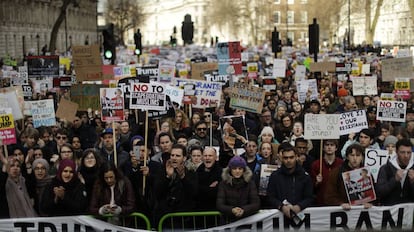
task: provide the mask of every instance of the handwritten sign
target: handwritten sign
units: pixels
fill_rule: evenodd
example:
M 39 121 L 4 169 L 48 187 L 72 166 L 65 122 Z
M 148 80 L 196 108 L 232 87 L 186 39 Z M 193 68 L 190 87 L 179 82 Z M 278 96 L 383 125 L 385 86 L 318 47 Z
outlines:
M 413 78 L 413 57 L 404 57 L 400 58 L 386 59 L 382 60 L 382 81 L 393 81 L 397 77 L 402 77 Z
M 77 103 L 69 101 L 63 98 L 62 97 L 59 103 L 58 108 L 56 112 L 56 117 L 60 118 L 61 119 L 65 119 L 70 122 L 71 122 L 75 119 L 76 113 L 79 107 L 79 106 Z
M 313 114 L 307 113 L 309 114 L 305 114 L 305 118 L 304 123 L 305 127 L 304 132 L 304 139 L 338 139 L 340 135 L 339 130 L 339 114 Z
M 184 95 L 184 90 L 180 88 L 174 86 L 168 85 L 167 84 L 165 90 L 166 95 L 170 97 L 171 101 L 177 103 L 180 107 L 182 104 L 182 103 Z
M 102 80 L 103 76 L 102 69 L 102 60 L 100 54 L 98 45 L 89 45 L 87 46 L 73 46 L 72 52 L 73 56 L 73 62 L 76 73 L 76 81 L 93 80 Z
M 378 91 L 377 90 L 377 77 L 375 76 L 371 76 L 373 77 L 353 77 L 351 78 L 353 85 L 353 95 L 355 96 L 368 95 L 377 95 Z
M 265 91 L 261 88 L 242 83 L 234 83 L 234 86 L 230 95 L 230 107 L 244 110 L 255 113 L 261 113 L 265 96 Z
M 377 103 L 377 120 L 388 121 L 401 122 L 405 122 L 406 120 L 406 114 L 407 102 L 399 101 L 395 101 L 379 100 Z
M 191 96 L 191 100 L 188 104 L 192 104 L 192 107 L 197 108 L 203 108 L 215 106 L 219 105 L 221 97 L 221 90 L 224 83 L 216 82 L 209 82 L 197 80 L 188 79 L 174 78 L 173 82 L 173 86 L 176 86 L 184 89 L 184 95 Z
M 341 113 L 339 118 L 340 122 L 340 128 L 339 126 L 340 131 L 340 135 L 344 135 L 352 133 L 357 133 L 361 131 L 363 129 L 368 127 L 367 119 L 365 110 L 355 110 L 357 111 L 352 111 Z
M 285 59 L 274 59 L 273 66 L 273 77 L 275 78 L 280 77 L 284 77 L 286 76 L 286 72 L 287 62 Z
M 317 99 L 318 97 L 318 89 L 316 79 L 309 79 L 305 80 L 297 81 L 296 85 L 297 87 L 298 95 L 298 99 L 300 103 L 304 103 L 306 99 L 306 97 L 307 93 L 310 89 L 311 93 L 310 99 Z
M 41 126 L 52 126 L 56 125 L 56 120 L 55 115 L 54 104 L 53 99 L 49 99 L 45 100 L 31 101 L 31 112 L 33 119 L 33 125 L 36 129 L 37 128 Z
M 371 149 L 367 148 L 366 150 L 365 148 L 365 153 L 364 166 L 368 168 L 369 168 L 370 171 L 374 179 L 374 182 L 377 182 L 378 174 L 380 167 L 386 163 L 389 160 L 390 156 L 389 152 L 387 150 L 375 149 Z

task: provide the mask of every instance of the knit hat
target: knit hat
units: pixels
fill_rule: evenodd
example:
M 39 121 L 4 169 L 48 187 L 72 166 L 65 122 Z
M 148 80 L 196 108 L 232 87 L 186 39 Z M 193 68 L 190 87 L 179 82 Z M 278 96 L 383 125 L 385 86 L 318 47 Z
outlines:
M 131 147 L 133 144 L 134 140 L 137 140 L 144 141 L 144 138 L 140 135 L 136 135 L 134 136 L 130 139 Z
M 37 158 L 39 159 L 35 159 L 32 164 L 33 168 L 37 168 L 36 167 L 39 163 L 43 165 L 46 169 L 46 173 L 50 172 L 49 171 L 49 167 L 50 169 L 49 163 L 47 162 L 48 161 L 42 158 Z
M 246 168 L 247 165 L 245 160 L 241 157 L 236 155 L 237 156 L 235 156 L 229 161 L 228 166 L 231 170 L 232 169 L 237 167 Z
M 71 167 L 74 173 L 75 171 L 76 173 L 76 165 L 74 161 L 70 159 L 65 159 L 60 161 L 59 166 L 56 177 L 60 180 L 62 180 L 62 174 L 63 170 L 67 167 Z M 76 178 L 77 175 L 74 175 L 73 178 Z
M 397 137 L 393 136 L 394 135 L 390 135 L 386 137 L 383 144 L 384 148 L 388 147 L 387 146 L 387 145 L 392 144 L 396 145 L 394 144 L 396 144 L 398 140 Z
M 262 130 L 259 137 L 262 137 L 263 134 L 271 134 L 273 138 L 275 137 L 274 132 L 272 128 L 273 127 L 267 126 L 265 126 Z
M 340 88 L 337 92 L 338 97 L 341 97 L 348 96 L 348 91 L 344 88 Z

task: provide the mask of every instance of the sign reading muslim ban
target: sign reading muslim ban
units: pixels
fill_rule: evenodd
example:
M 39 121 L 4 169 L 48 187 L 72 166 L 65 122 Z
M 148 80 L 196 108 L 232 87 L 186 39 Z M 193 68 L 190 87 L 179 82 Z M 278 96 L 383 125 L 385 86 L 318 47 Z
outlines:
M 265 96 L 265 92 L 263 88 L 252 86 L 242 83 L 234 83 L 234 86 L 230 95 L 231 100 L 230 101 L 230 107 L 244 110 L 255 113 L 261 113 Z
M 158 110 L 159 111 L 165 110 L 165 104 L 166 98 L 165 91 L 165 87 L 163 84 L 155 82 L 149 83 L 131 83 L 131 90 L 130 109 Z
M 304 127 L 305 125 L 304 134 L 304 139 L 338 139 L 340 135 L 339 124 L 339 114 L 313 114 L 309 113 L 305 114 Z
M 379 100 L 377 104 L 377 114 L 376 116 L 377 120 L 385 121 L 404 122 L 405 122 L 406 118 L 406 113 L 407 103 L 402 101 L 397 101 Z

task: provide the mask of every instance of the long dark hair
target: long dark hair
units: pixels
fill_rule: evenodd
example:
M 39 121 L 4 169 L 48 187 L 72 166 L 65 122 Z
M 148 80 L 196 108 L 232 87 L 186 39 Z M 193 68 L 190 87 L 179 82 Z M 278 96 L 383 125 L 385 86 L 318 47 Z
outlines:
M 115 186 L 119 186 L 118 187 L 121 193 L 123 188 L 124 183 L 123 179 L 124 177 L 123 175 L 114 164 L 113 164 L 109 162 L 102 164 L 100 170 L 97 181 L 96 181 L 94 190 L 96 194 L 100 195 L 104 191 L 102 190 L 108 187 L 108 186 L 104 178 L 105 173 L 111 171 L 114 173 L 116 181 Z

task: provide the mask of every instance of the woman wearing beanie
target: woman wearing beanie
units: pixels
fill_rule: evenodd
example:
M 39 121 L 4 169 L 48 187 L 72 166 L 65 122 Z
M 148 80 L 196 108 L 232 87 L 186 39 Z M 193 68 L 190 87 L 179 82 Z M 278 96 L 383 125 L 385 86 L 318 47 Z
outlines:
M 230 221 L 234 221 L 251 215 L 257 212 L 260 207 L 260 200 L 258 196 L 257 189 L 253 177 L 252 171 L 248 168 L 245 160 L 239 156 L 234 156 L 229 162 L 228 167 L 223 170 L 222 175 L 222 180 L 219 185 L 216 206 L 219 211 Z
M 52 181 L 44 191 L 42 198 L 41 206 L 40 210 L 44 211 L 49 216 L 61 216 L 80 215 L 84 213 L 87 206 L 87 195 L 84 184 L 81 183 L 77 176 L 76 166 L 75 162 L 71 159 L 64 159 L 60 161 L 60 162 L 56 177 L 53 178 Z

